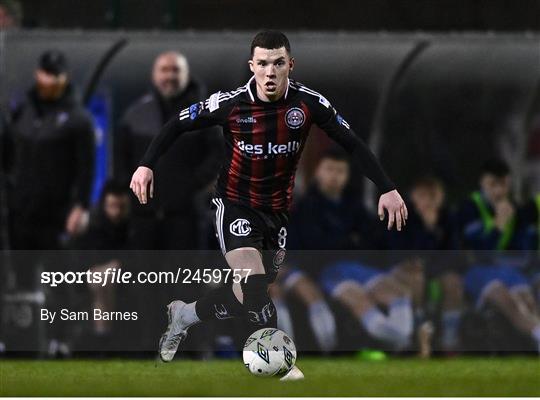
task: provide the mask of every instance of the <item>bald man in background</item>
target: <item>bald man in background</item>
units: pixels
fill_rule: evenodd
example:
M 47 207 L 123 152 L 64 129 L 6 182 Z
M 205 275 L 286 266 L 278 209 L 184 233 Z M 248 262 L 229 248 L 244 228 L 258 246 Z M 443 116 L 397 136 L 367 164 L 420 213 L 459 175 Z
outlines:
M 160 161 L 156 167 L 158 171 L 155 196 L 150 202 L 150 207 L 142 207 L 138 202 L 134 202 L 134 215 L 132 239 L 132 247 L 139 249 L 196 249 L 201 246 L 197 243 L 199 224 L 198 213 L 195 201 L 196 196 L 216 178 L 221 161 L 220 132 L 214 129 L 201 135 L 195 132 L 183 136 Z M 204 100 L 207 94 L 206 89 L 202 84 L 191 78 L 189 66 L 186 57 L 177 52 L 170 51 L 159 54 L 155 60 L 152 71 L 152 89 L 136 101 L 125 112 L 115 139 L 115 176 L 128 186 L 131 177 L 150 142 L 159 132 L 162 125 L 181 110 L 199 101 Z

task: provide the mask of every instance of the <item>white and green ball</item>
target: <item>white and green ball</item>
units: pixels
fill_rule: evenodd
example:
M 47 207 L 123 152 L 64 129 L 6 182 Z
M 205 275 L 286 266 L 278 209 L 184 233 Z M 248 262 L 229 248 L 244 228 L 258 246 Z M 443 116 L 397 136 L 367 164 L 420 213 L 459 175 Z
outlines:
M 280 330 L 271 328 L 265 328 L 254 332 L 246 341 L 243 351 L 243 360 L 246 367 L 251 373 L 257 376 L 278 376 L 286 374 L 294 365 L 296 361 L 297 354 L 295 345 L 292 339 L 284 332 Z

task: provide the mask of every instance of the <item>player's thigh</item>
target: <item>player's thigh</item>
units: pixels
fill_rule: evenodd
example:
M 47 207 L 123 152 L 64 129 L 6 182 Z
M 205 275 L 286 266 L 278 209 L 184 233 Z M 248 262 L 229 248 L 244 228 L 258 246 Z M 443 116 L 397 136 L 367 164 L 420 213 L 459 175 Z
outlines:
M 221 250 L 224 255 L 237 249 L 249 248 L 261 252 L 263 248 L 263 229 L 262 224 L 259 218 L 253 211 L 246 207 L 232 202 L 222 198 L 214 198 L 212 201 L 212 208 L 215 214 L 214 221 L 214 225 L 218 242 Z M 252 260 L 255 258 L 248 253 L 238 257 L 242 259 L 249 258 Z
M 262 221 L 264 221 L 263 230 L 264 241 L 263 244 L 263 260 L 266 270 L 266 272 L 271 282 L 274 281 L 281 267 L 285 260 L 286 250 L 288 231 L 287 232 L 288 216 L 284 213 L 263 213 L 259 213 Z

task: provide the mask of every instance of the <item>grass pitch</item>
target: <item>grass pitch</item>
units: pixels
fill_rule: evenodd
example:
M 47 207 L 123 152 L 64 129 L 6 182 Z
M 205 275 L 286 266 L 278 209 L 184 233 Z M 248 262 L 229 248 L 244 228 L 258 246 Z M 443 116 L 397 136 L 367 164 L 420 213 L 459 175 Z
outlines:
M 168 364 L 159 364 L 146 360 L 108 360 L 104 361 L 86 360 L 52 361 L 0 360 L 0 396 L 339 396 L 540 396 L 540 358 L 468 358 L 431 360 L 401 359 L 376 362 L 361 361 L 350 358 L 325 359 L 321 358 L 301 358 L 298 365 L 306 375 L 306 380 L 294 382 L 281 382 L 273 378 L 257 378 L 250 375 L 240 360 L 226 361 L 178 361 Z

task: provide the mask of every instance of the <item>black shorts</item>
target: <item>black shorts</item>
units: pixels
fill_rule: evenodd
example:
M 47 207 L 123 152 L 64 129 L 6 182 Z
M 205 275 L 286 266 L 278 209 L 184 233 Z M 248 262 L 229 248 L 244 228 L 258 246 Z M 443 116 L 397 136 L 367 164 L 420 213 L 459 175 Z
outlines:
M 214 224 L 218 241 L 223 254 L 238 248 L 249 247 L 255 248 L 261 252 L 266 273 L 272 282 L 285 258 L 287 235 L 288 212 L 267 212 L 259 210 L 222 198 L 213 198 L 212 203 L 212 208 L 215 212 Z

